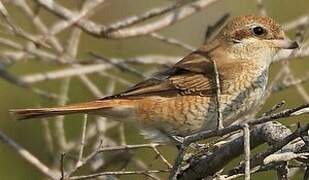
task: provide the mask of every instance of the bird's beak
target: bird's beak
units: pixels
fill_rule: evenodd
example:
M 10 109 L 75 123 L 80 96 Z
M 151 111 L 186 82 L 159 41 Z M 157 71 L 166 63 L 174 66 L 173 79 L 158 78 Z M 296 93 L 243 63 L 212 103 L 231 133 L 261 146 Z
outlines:
M 299 47 L 298 43 L 295 41 L 293 41 L 287 38 L 282 38 L 284 39 L 278 39 L 272 40 L 273 43 L 275 47 L 283 49 L 294 49 Z

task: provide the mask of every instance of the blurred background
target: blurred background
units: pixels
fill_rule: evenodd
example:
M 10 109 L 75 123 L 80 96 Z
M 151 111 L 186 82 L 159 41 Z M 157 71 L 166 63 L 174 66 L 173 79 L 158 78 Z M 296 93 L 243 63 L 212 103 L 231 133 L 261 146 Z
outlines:
M 44 163 L 55 168 L 59 168 L 61 150 L 57 151 L 57 145 L 52 146 L 55 150 L 51 153 L 46 141 L 44 130 L 45 125 L 41 121 L 34 120 L 19 122 L 12 120 L 7 110 L 14 108 L 20 108 L 56 105 L 57 101 L 42 97 L 25 88 L 20 88 L 0 78 L 0 130 L 29 151 Z M 85 60 L 93 58 L 89 53 L 93 52 L 109 58 L 118 58 L 125 59 L 138 56 L 151 55 L 184 56 L 191 51 L 170 45 L 157 40 L 148 36 L 143 36 L 124 39 L 111 39 L 97 38 L 82 32 L 76 58 Z M 258 14 L 256 0 L 222 0 L 192 16 L 157 32 L 161 35 L 172 38 L 196 48 L 203 44 L 205 32 L 208 25 L 215 23 L 224 13 L 229 13 L 233 16 L 248 14 Z M 171 0 L 107 0 L 103 4 L 96 8 L 95 12 L 90 19 L 100 24 L 106 25 L 132 15 L 139 15 L 154 7 L 161 7 L 175 2 Z M 21 179 L 45 179 L 40 172 L 30 165 L 6 144 L 0 143 L 0 179 L 16 180 Z M 269 16 L 283 24 L 301 16 L 309 14 L 309 0 L 273 0 L 263 2 Z M 127 88 L 131 82 L 133 84 L 143 79 L 140 77 L 114 68 L 104 72 L 123 78 L 127 83 L 120 83 L 108 77 L 99 75 L 95 73 L 88 76 L 91 81 L 99 88 L 104 95 L 119 92 Z M 31 74 L 56 70 L 67 68 L 68 66 L 55 63 L 48 63 L 32 58 L 25 58 L 9 67 L 8 71 L 18 77 Z M 121 144 L 121 138 L 119 131 L 119 126 L 124 127 L 125 143 L 130 144 L 148 143 L 132 125 L 123 124 L 111 128 L 104 134 L 118 144 Z M 286 107 L 292 107 L 305 103 L 303 98 L 297 93 L 296 89 L 292 87 L 271 96 L 263 107 L 262 112 L 283 100 L 286 100 Z M 68 91 L 68 103 L 81 102 L 97 98 L 84 86 L 80 79 L 72 77 Z M 14 22 L 28 32 L 38 32 L 31 22 L 18 7 L 8 1 L 3 2 Z M 78 141 L 81 133 L 83 115 L 65 117 L 64 124 L 65 134 L 68 141 Z M 156 159 L 156 155 L 150 150 L 142 149 L 130 152 L 130 158 L 137 157 L 145 162 L 149 162 L 151 169 L 167 168 L 163 163 Z M 292 60 L 290 66 L 297 78 L 309 72 L 309 58 L 298 60 Z M 49 92 L 59 94 L 63 80 L 57 79 L 33 84 L 33 86 Z M 42 8 L 37 12 L 46 25 L 53 25 L 60 18 L 55 16 Z M 136 69 L 147 76 L 163 67 L 151 64 L 152 65 L 134 65 Z M 71 10 L 78 10 L 83 2 L 79 0 L 58 0 L 57 2 Z M 158 149 L 167 157 L 171 163 L 174 159 L 177 151 L 175 147 L 166 146 Z M 252 179 L 274 179 L 275 171 L 255 174 Z M 68 28 L 57 35 L 64 45 L 72 32 L 72 28 Z M 121 169 L 124 164 L 115 161 L 112 165 L 104 167 L 104 171 Z M 305 121 L 305 117 L 300 117 L 280 121 L 284 124 L 288 124 Z M 19 37 L 1 33 L 0 37 L 21 41 Z M 271 70 L 272 77 L 282 67 L 276 63 Z M 120 179 L 144 179 L 144 176 L 121 176 Z M 35 12 L 37 7 L 33 1 L 26 1 Z M 138 169 L 137 164 L 131 163 L 125 169 Z M 49 124 L 52 136 L 56 134 L 55 127 Z M 288 32 L 290 38 L 295 38 L 295 30 Z M 85 154 L 89 153 L 91 149 L 86 144 Z M 85 168 L 76 174 L 82 174 L 89 171 Z M 0 50 L 5 50 L 10 48 L 1 44 Z M 309 82 L 303 86 L 309 93 Z M 94 122 L 94 117 L 89 116 L 89 123 Z M 300 179 L 302 172 L 292 179 Z M 105 153 L 105 162 L 111 153 Z M 165 172 L 160 177 L 168 177 Z M 72 156 L 77 154 L 73 151 Z

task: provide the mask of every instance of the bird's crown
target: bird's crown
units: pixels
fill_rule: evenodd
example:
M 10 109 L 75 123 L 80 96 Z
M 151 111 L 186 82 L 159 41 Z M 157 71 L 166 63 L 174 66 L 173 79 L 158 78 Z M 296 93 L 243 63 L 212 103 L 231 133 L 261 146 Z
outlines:
M 261 39 L 280 39 L 284 38 L 284 34 L 279 24 L 277 23 L 272 19 L 268 17 L 251 15 L 247 15 L 243 16 L 239 16 L 234 18 L 230 21 L 227 24 L 223 29 L 221 33 L 221 35 L 225 38 L 237 40 L 240 40 L 246 38 L 253 37 Z

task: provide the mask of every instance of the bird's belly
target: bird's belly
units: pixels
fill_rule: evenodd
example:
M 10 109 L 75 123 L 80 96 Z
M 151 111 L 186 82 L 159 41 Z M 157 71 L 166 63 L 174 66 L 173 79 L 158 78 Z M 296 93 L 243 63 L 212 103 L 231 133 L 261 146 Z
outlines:
M 198 131 L 202 128 L 205 121 L 209 115 L 208 113 L 209 107 L 214 105 L 212 99 L 208 97 L 194 96 L 176 96 L 178 97 L 168 98 L 156 97 L 154 101 L 150 99 L 148 102 L 144 102 L 138 109 L 136 113 L 138 118 L 139 123 L 147 130 L 154 132 L 154 128 L 164 134 L 173 135 L 177 135 L 184 136 Z
M 214 130 L 217 126 L 217 121 L 218 109 L 216 99 L 216 97 L 207 97 L 195 95 L 185 95 L 183 96 L 178 96 L 169 98 L 161 97 L 152 97 L 143 101 L 137 109 L 136 116 L 139 124 L 147 130 L 156 136 L 161 136 L 161 134 L 170 136 L 175 135 L 185 136 L 202 130 Z M 246 87 L 232 93 L 224 94 L 220 95 L 220 106 L 225 126 L 226 126 L 238 118 L 246 113 L 256 105 L 259 99 L 263 96 L 266 86 L 267 77 L 263 76 Z

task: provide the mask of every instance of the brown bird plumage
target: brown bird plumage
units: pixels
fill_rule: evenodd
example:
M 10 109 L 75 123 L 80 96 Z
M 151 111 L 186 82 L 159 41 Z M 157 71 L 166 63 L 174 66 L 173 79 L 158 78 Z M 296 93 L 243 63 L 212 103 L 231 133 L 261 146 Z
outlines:
M 213 41 L 205 45 L 187 56 L 167 70 L 159 73 L 153 77 L 139 83 L 122 93 L 95 101 L 78 104 L 52 108 L 26 109 L 19 109 L 10 111 L 19 119 L 35 118 L 77 113 L 86 113 L 100 115 L 126 121 L 134 122 L 144 129 L 149 137 L 165 141 L 167 137 L 175 135 L 184 136 L 198 131 L 212 129 L 216 128 L 218 109 L 216 101 L 217 89 L 215 63 L 217 68 L 219 79 L 220 95 L 219 100 L 225 126 L 252 109 L 263 95 L 267 84 L 268 70 L 273 58 L 280 49 L 290 49 L 298 47 L 297 43 L 288 40 L 279 25 L 270 18 L 249 15 L 237 17 L 232 20 L 227 24 Z

